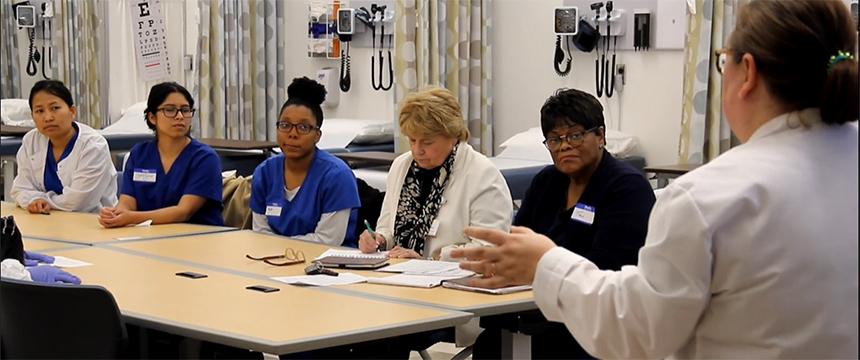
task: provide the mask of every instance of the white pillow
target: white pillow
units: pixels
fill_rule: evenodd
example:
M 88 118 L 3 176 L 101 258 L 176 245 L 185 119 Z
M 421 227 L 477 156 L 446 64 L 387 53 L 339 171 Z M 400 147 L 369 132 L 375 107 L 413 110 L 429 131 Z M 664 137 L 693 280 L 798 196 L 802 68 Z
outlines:
M 10 121 L 14 122 L 28 120 L 32 120 L 31 112 L 28 101 L 27 99 L 0 99 L 0 112 Z
M 352 144 L 361 145 L 368 145 L 388 143 L 392 143 L 394 140 L 394 128 L 392 124 L 381 124 L 370 124 L 363 127 L 351 142 Z
M 132 134 L 151 133 L 151 130 L 147 126 L 145 120 L 144 111 L 146 108 L 146 102 L 140 102 L 130 106 L 122 111 L 122 114 L 118 121 L 101 130 L 101 134 Z
M 516 159 L 546 161 L 552 162 L 549 152 L 543 144 L 544 137 L 540 127 L 534 127 L 516 134 L 502 143 L 499 147 L 503 150 L 496 156 L 505 158 Z M 606 148 L 614 157 L 619 158 L 642 155 L 638 148 L 638 139 L 634 136 L 611 129 L 606 129 Z

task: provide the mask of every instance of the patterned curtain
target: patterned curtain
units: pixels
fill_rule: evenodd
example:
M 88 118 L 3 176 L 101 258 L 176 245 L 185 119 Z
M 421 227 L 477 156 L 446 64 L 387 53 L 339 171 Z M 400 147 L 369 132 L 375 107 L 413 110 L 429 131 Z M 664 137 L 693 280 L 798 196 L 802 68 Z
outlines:
M 395 71 L 397 80 L 395 98 L 398 103 L 409 93 L 425 86 L 433 85 L 447 88 L 458 98 L 471 133 L 470 144 L 476 149 L 487 155 L 493 154 L 492 76 L 491 50 L 492 0 L 396 0 Z
M 729 126 L 721 110 L 721 77 L 714 65 L 714 51 L 723 47 L 734 27 L 736 10 L 743 0 L 696 0 L 695 11 L 688 14 L 688 35 L 685 53 L 686 60 L 684 81 L 681 131 L 679 146 L 679 162 L 700 164 L 711 160 L 728 150 L 739 142 L 731 135 Z
M 275 124 L 281 104 L 286 98 L 286 88 L 284 66 L 284 3 L 276 0 L 200 0 L 199 83 L 194 91 L 198 95 L 198 114 L 195 135 L 205 138 L 239 139 L 246 140 L 267 140 L 275 138 Z
M 99 88 L 99 61 L 98 57 L 99 49 L 97 38 L 102 24 L 98 15 L 104 4 L 104 0 L 90 0 L 86 1 L 72 0 L 60 0 L 55 3 L 55 17 L 53 21 L 53 60 L 51 66 L 55 78 L 64 82 L 71 92 L 77 108 L 77 120 L 99 130 L 104 125 Z
M 0 36 L 0 64 L 2 64 L 0 82 L 0 99 L 11 98 L 23 98 L 20 86 L 20 62 L 18 57 L 19 51 L 17 36 L 17 26 L 15 16 L 11 10 L 13 1 L 11 0 L 3 0 L 0 3 L 3 9 L 0 21 L 2 28 L 2 36 Z

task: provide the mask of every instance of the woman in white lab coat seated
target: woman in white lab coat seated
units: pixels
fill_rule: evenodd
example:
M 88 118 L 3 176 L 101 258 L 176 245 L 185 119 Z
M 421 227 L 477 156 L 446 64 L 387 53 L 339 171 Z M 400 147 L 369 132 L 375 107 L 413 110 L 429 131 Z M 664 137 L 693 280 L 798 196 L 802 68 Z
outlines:
M 361 233 L 358 247 L 364 252 L 390 249 L 389 256 L 395 258 L 430 258 L 447 260 L 450 250 L 457 247 L 486 245 L 487 243 L 464 236 L 463 229 L 468 226 L 479 226 L 508 231 L 510 227 L 513 207 L 509 189 L 501 173 L 489 160 L 466 143 L 469 133 L 456 98 L 447 89 L 432 88 L 410 94 L 405 98 L 399 114 L 399 125 L 402 133 L 407 136 L 411 150 L 395 159 L 389 171 L 386 192 L 376 230 L 373 235 L 368 231 Z
M 536 303 L 549 320 L 564 322 L 577 341 L 593 356 L 611 358 L 858 358 L 858 127 L 858 68 L 854 50 L 857 45 L 856 29 L 845 5 L 841 0 L 751 1 L 740 9 L 736 27 L 724 50 L 718 51 L 717 69 L 722 75 L 722 105 L 732 131 L 744 143 L 669 184 L 654 207 L 637 266 L 625 266 L 619 271 L 602 271 L 586 259 L 525 228 L 515 228 L 511 234 L 492 229 L 467 229 L 468 235 L 495 243 L 499 246 L 457 251 L 451 255 L 471 259 L 460 266 L 488 275 L 472 282 L 484 286 L 533 283 Z
M 41 80 L 34 85 L 29 96 L 29 103 L 36 128 L 25 134 L 17 155 L 18 172 L 11 189 L 11 196 L 18 205 L 32 213 L 48 213 L 53 209 L 66 211 L 97 212 L 101 206 L 112 206 L 117 202 L 116 191 L 116 172 L 110 157 L 109 147 L 104 137 L 89 126 L 76 122 L 76 110 L 69 90 L 62 82 L 54 80 Z

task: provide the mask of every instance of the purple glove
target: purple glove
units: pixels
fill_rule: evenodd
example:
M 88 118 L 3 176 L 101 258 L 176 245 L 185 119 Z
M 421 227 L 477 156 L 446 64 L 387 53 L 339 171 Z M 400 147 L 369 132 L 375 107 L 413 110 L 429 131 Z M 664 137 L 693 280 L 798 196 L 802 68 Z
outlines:
M 60 269 L 52 266 L 37 266 L 26 268 L 30 272 L 31 278 L 34 282 L 45 283 L 54 283 L 58 282 L 79 285 L 81 282 L 79 278 Z
M 35 266 L 40 263 L 51 264 L 55 261 L 54 257 L 34 252 L 24 251 L 24 260 L 23 264 L 26 266 Z

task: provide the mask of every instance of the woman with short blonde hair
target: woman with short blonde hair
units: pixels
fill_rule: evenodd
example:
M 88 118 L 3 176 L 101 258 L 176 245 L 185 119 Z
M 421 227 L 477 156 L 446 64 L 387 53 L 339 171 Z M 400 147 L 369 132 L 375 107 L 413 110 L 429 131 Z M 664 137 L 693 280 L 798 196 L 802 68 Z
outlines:
M 448 259 L 448 252 L 457 247 L 486 245 L 464 235 L 463 228 L 477 224 L 506 231 L 511 227 L 512 203 L 510 192 L 500 172 L 489 160 L 466 143 L 469 133 L 456 97 L 445 89 L 436 87 L 424 89 L 409 95 L 403 100 L 399 115 L 400 132 L 409 139 L 410 151 L 396 158 L 389 171 L 386 193 L 375 233 L 365 232 L 360 236 L 359 247 L 364 252 L 390 249 L 389 257 Z

